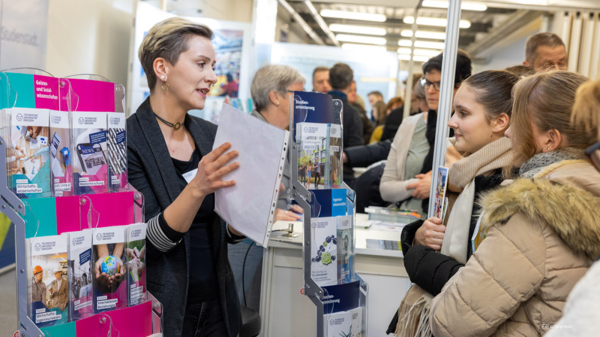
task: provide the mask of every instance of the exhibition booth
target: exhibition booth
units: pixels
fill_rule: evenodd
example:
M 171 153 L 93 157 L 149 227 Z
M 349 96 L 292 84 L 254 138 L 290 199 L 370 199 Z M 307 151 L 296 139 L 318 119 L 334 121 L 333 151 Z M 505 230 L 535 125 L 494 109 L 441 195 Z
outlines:
M 394 97 L 412 97 L 413 79 L 425 60 L 439 54 L 454 55 L 463 48 L 472 56 L 475 72 L 522 64 L 526 37 L 537 32 L 552 31 L 564 39 L 569 55 L 569 70 L 600 79 L 600 5 L 590 0 L 425 1 L 359 0 L 336 1 L 230 0 L 217 4 L 206 1 L 172 1 L 94 0 L 95 14 L 65 0 L 53 2 L 30 0 L 17 4 L 2 0 L 0 51 L 0 151 L 0 195 L 0 282 L 16 294 L 12 312 L 9 329 L 23 336 L 166 336 L 163 305 L 148 285 L 146 245 L 153 230 L 145 212 L 145 196 L 129 183 L 127 119 L 151 96 L 147 78 L 137 53 L 151 28 L 165 19 L 180 17 L 212 28 L 216 62 L 213 70 L 218 79 L 207 94 L 203 110 L 189 110 L 189 114 L 217 125 L 214 145 L 230 142 L 233 149 L 249 155 L 238 158 L 245 171 L 231 173 L 238 183 L 233 192 L 216 191 L 214 212 L 246 238 L 228 246 L 231 273 L 242 308 L 240 336 L 384 336 L 399 304 L 412 285 L 405 268 L 400 240 L 403 227 L 423 217 L 416 212 L 395 207 L 367 207 L 364 214 L 356 212 L 356 194 L 343 177 L 343 101 L 312 90 L 313 70 L 320 66 L 331 67 L 340 61 L 352 67 L 357 95 L 366 99 L 371 92 L 380 92 L 386 101 Z M 289 127 L 283 130 L 249 115 L 255 107 L 250 88 L 255 72 L 266 64 L 290 65 L 306 78 L 305 91 L 289 92 Z M 452 109 L 456 57 L 443 58 L 436 125 L 447 125 Z M 444 175 L 432 174 L 428 217 L 444 213 Z M 443 172 L 449 127 L 437 128 L 432 172 Z M 285 191 L 288 204 L 302 207 L 301 221 L 276 221 L 277 203 Z M 368 169 L 355 167 L 353 179 Z M 438 20 L 433 29 L 422 17 Z M 410 104 L 404 104 L 404 118 L 410 114 Z

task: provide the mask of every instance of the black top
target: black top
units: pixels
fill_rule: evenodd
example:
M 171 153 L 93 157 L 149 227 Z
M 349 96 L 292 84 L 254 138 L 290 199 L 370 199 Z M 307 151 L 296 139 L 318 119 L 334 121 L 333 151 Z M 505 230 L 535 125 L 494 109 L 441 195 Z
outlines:
M 177 199 L 182 191 L 182 186 L 179 182 L 179 176 L 171 158 L 164 137 L 156 136 L 162 134 L 148 98 L 127 121 L 128 172 L 131 185 L 144 195 L 144 212 L 146 219 L 151 222 Z M 189 281 L 189 275 L 195 267 L 191 261 L 191 235 L 189 231 L 184 234 L 183 238 L 166 252 L 153 244 L 165 234 L 161 231 L 162 235 L 151 232 L 147 232 L 147 290 L 163 304 L 164 337 L 180 337 L 183 332 L 183 322 L 187 305 L 188 292 L 192 287 Z M 239 300 L 228 258 L 227 243 L 235 243 L 239 241 L 229 235 L 224 221 L 215 213 L 211 224 L 212 232 L 211 240 L 218 283 L 218 298 L 223 319 L 229 336 L 238 336 L 242 323 Z M 185 126 L 192 136 L 196 147 L 204 155 L 212 151 L 217 126 L 209 122 L 188 114 L 185 119 Z
M 194 266 L 190 270 L 189 280 L 190 286 L 187 299 L 188 303 L 196 303 L 214 300 L 218 294 L 218 286 L 212 251 L 212 243 L 209 239 L 212 235 L 212 227 L 208 224 L 212 223 L 214 215 L 214 194 L 210 194 L 204 200 L 194 219 L 189 231 L 191 244 L 191 264 Z M 202 156 L 196 147 L 189 161 L 181 161 L 174 158 L 171 158 L 179 176 L 179 183 L 182 189 L 186 187 L 187 181 L 184 179 L 183 174 L 197 169 Z M 159 219 L 162 231 L 173 241 L 176 242 L 183 238 L 184 234 L 176 231 L 169 227 L 162 215 Z
M 390 114 L 387 116 L 380 141 L 391 140 L 393 141 L 397 131 L 402 122 L 403 118 L 404 108 L 403 104 L 401 107 L 391 110 Z

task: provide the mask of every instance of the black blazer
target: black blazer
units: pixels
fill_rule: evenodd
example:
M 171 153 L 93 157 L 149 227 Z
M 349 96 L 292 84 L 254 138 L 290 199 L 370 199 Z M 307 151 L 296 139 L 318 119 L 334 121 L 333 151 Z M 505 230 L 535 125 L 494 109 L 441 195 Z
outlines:
M 145 196 L 145 216 L 147 221 L 164 211 L 179 195 L 182 191 L 178 182 L 177 172 L 173 164 L 165 141 L 148 99 L 127 119 L 127 135 L 129 183 Z M 195 266 L 190 266 L 190 236 L 187 232 L 182 241 L 170 251 L 162 252 L 147 239 L 147 289 L 163 304 L 164 326 L 164 337 L 178 337 L 182 335 L 183 323 L 189 285 L 189 270 Z M 213 253 L 219 288 L 219 296 L 224 320 L 230 336 L 237 336 L 241 326 L 240 306 L 231 268 L 228 262 L 226 225 L 215 213 L 213 224 Z M 202 155 L 208 154 L 212 148 L 218 126 L 187 114 L 185 124 Z

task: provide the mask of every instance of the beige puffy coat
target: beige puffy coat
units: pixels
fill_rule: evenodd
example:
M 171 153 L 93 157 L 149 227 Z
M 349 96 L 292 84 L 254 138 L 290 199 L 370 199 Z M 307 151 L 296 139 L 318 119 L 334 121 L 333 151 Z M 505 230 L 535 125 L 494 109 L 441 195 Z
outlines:
M 589 162 L 578 160 L 557 163 L 546 168 L 536 176 L 535 180 L 519 179 L 507 186 L 485 195 L 481 201 L 484 211 L 481 225 L 489 229 L 487 236 L 467 263 L 445 286 L 441 293 L 433 299 L 430 320 L 433 335 L 437 337 L 452 336 L 456 337 L 479 336 L 540 336 L 548 331 L 548 326 L 559 322 L 568 294 L 600 253 L 600 175 Z

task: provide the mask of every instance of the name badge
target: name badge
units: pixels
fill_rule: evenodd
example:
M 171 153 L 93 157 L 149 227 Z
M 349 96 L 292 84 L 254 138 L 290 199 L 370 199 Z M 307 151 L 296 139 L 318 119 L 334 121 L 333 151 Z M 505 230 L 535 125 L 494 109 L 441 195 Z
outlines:
M 193 169 L 195 170 L 189 171 L 183 174 L 183 177 L 186 181 L 189 184 L 191 180 L 195 177 L 198 171 L 198 169 Z

